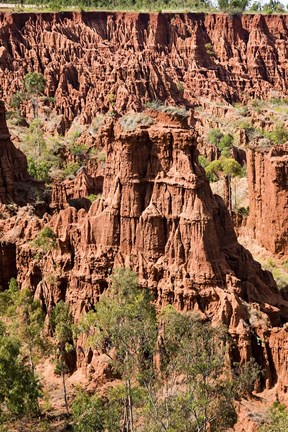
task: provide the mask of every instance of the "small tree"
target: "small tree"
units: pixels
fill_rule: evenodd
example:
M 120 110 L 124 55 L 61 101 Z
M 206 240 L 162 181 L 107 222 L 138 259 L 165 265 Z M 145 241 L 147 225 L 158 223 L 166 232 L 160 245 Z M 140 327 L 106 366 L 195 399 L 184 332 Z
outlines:
M 50 227 L 46 226 L 40 231 L 36 237 L 31 243 L 32 246 L 36 249 L 38 254 L 46 254 L 57 248 L 57 237 L 56 235 Z
M 232 148 L 234 139 L 232 135 L 228 134 L 224 135 L 223 135 L 218 145 L 217 145 L 220 150 L 222 155 L 229 158 L 231 149 Z
M 278 0 L 270 0 L 269 2 L 264 4 L 262 8 L 265 13 L 271 13 L 269 14 L 276 13 L 281 13 L 285 12 L 285 7 L 283 3 L 282 3 Z
M 283 123 L 278 123 L 275 127 L 273 131 L 266 133 L 266 135 L 275 145 L 283 144 L 288 141 L 288 130 Z
M 223 133 L 219 130 L 221 129 L 216 128 L 215 129 L 211 129 L 208 134 L 208 142 L 214 145 L 218 146 L 218 145 L 220 141 L 223 136 Z
M 24 96 L 21 92 L 18 91 L 12 95 L 10 102 L 10 107 L 13 108 L 18 111 L 20 110 L 21 104 L 23 100 Z
M 161 431 L 202 432 L 217 432 L 224 431 L 235 422 L 236 418 L 233 402 L 235 397 L 243 395 L 247 391 L 246 369 L 240 368 L 234 373 L 228 371 L 228 334 L 224 328 L 211 326 L 202 322 L 191 314 L 178 312 L 170 305 L 164 309 L 160 318 L 160 368 L 161 374 L 148 402 L 144 431 L 155 432 Z M 258 374 L 258 370 L 251 361 L 249 365 L 249 385 L 254 382 Z
M 110 359 L 114 369 L 122 377 L 124 385 L 117 387 L 113 395 L 109 391 L 102 400 L 95 396 L 90 397 L 81 393 L 73 406 L 73 412 L 77 432 L 85 432 L 106 430 L 110 432 L 131 432 L 136 429 L 142 432 L 217 432 L 224 431 L 235 422 L 234 399 L 250 392 L 258 375 L 258 369 L 252 361 L 243 366 L 237 365 L 230 371 L 228 351 L 230 344 L 227 332 L 224 328 L 215 328 L 190 314 L 177 312 L 171 305 L 161 312 L 157 325 L 155 314 L 155 308 L 150 302 L 147 292 L 138 288 L 136 275 L 129 269 L 117 269 L 112 276 L 111 284 L 96 306 L 96 312 L 89 312 L 80 323 L 79 331 L 88 334 L 88 343 L 105 353 Z M 124 414 L 120 414 L 123 407 Z
M 69 414 L 69 406 L 68 402 L 66 382 L 65 377 L 67 372 L 69 372 L 69 369 L 67 361 L 67 355 L 74 350 L 73 341 L 73 333 L 72 329 L 73 323 L 73 319 L 71 314 L 69 310 L 69 306 L 62 301 L 60 301 L 55 307 L 53 311 L 51 322 L 54 333 L 55 349 L 55 359 L 56 365 L 55 372 L 61 375 L 62 379 L 63 393 L 64 401 L 67 414 Z
M 243 11 L 247 8 L 249 4 L 249 0 L 217 0 L 219 10 L 224 11 L 228 11 L 232 12 L 234 11 L 238 11 L 242 12 Z
M 39 157 L 42 153 L 46 151 L 47 149 L 46 141 L 45 141 L 42 129 L 41 121 L 40 120 L 36 118 L 31 123 L 27 134 L 25 138 L 26 145 L 28 145 L 28 148 L 31 154 L 34 154 L 34 157 Z
M 140 384 L 145 385 L 150 378 L 157 335 L 157 325 L 155 309 L 151 304 L 147 290 L 141 290 L 138 286 L 137 275 L 128 268 L 121 268 L 116 270 L 111 278 L 111 284 L 108 290 L 102 295 L 95 312 L 89 312 L 81 324 L 82 330 L 90 333 L 89 343 L 103 352 L 110 358 L 115 372 L 120 373 L 125 385 L 125 411 L 124 415 L 125 431 L 134 432 L 134 409 L 132 380 L 137 379 Z
M 28 357 L 31 373 L 36 383 L 35 365 L 40 355 L 44 353 L 48 348 L 48 344 L 44 332 L 44 321 L 45 317 L 40 302 L 33 299 L 33 294 L 27 289 L 19 290 L 16 279 L 12 278 L 9 283 L 9 289 L 0 294 L 0 313 L 8 319 L 10 334 L 14 336 L 17 340 L 21 341 L 21 353 L 25 359 Z M 40 413 L 40 408 L 37 400 L 38 413 Z
M 90 396 L 82 390 L 79 390 L 73 402 L 72 407 L 72 412 L 74 420 L 74 424 L 73 424 L 75 432 L 104 432 L 104 426 L 105 416 L 103 403 L 101 399 L 96 395 Z
M 232 158 L 228 158 L 221 156 L 220 160 L 213 161 L 205 168 L 207 176 L 210 177 L 214 175 L 219 178 L 222 174 L 224 178 L 224 200 L 227 207 L 230 213 L 232 213 L 232 197 L 231 178 L 243 175 L 243 170 L 240 164 L 236 160 Z M 236 197 L 236 190 L 235 195 Z
M 43 74 L 35 72 L 29 72 L 29 73 L 25 75 L 24 82 L 26 93 L 28 98 L 30 98 L 32 103 L 34 115 L 34 119 L 38 117 L 38 113 L 39 97 L 41 95 L 43 95 L 45 88 L 46 82 L 44 77 Z
M 21 344 L 20 340 L 10 334 L 3 322 L 0 322 L 0 380 L 1 384 L 0 389 L 0 417 L 5 413 L 6 416 L 13 415 L 19 416 L 36 413 L 38 405 L 37 404 L 38 397 L 40 396 L 40 387 L 35 376 L 23 361 L 23 358 L 21 354 Z

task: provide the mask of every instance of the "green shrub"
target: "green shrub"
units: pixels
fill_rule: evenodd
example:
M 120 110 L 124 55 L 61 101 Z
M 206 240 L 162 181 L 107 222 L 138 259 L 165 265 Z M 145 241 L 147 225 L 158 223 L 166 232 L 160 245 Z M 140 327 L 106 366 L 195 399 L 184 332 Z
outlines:
M 198 161 L 200 165 L 204 168 L 206 168 L 209 164 L 210 163 L 207 158 L 202 155 L 199 155 L 198 157 Z
M 223 136 L 223 134 L 220 130 L 219 128 L 214 128 L 216 129 L 211 129 L 208 133 L 208 142 L 214 145 L 218 145 L 220 141 Z
M 275 260 L 269 258 L 263 263 L 263 267 L 267 270 L 271 272 L 279 289 L 281 289 L 285 288 L 288 284 L 288 274 L 287 270 L 283 264 L 277 264 Z
M 275 127 L 273 131 L 264 134 L 275 144 L 283 144 L 288 141 L 288 130 L 283 123 L 278 123 Z
M 143 113 L 133 113 L 123 116 L 119 121 L 121 126 L 124 131 L 129 132 L 133 131 L 139 126 L 149 126 L 154 123 L 154 120 L 149 116 Z
M 43 74 L 35 72 L 30 72 L 25 75 L 24 82 L 27 93 L 39 95 L 44 93 L 46 82 L 44 77 Z
M 288 432 L 288 412 L 285 406 L 280 404 L 277 402 L 275 402 L 270 410 L 270 414 L 269 419 L 265 424 L 261 426 L 259 432 Z
M 39 233 L 36 237 L 31 243 L 31 245 L 39 251 L 45 253 L 57 248 L 57 237 L 56 235 L 50 227 L 44 227 Z
M 179 93 L 181 93 L 182 96 L 184 93 L 185 88 L 183 83 L 179 82 L 177 84 L 176 82 L 177 91 L 178 89 Z
M 73 155 L 78 156 L 84 155 L 88 150 L 86 146 L 83 144 L 78 144 L 74 143 L 70 150 Z
M 203 46 L 205 46 L 206 53 L 211 56 L 216 56 L 216 54 L 214 50 L 214 48 L 212 44 L 213 43 L 207 43 Z
M 74 422 L 74 428 L 75 432 L 104 432 L 104 428 L 105 416 L 103 403 L 100 398 L 96 395 L 90 396 L 82 390 L 79 390 L 73 402 L 72 407 L 72 411 Z
M 113 93 L 108 93 L 106 97 L 107 101 L 112 107 L 115 106 L 116 100 L 116 95 Z
M 106 152 L 104 151 L 100 151 L 102 152 L 98 153 L 97 158 L 99 162 L 104 163 L 106 162 Z
M 91 195 L 87 196 L 87 200 L 88 198 L 91 202 L 92 203 L 102 198 L 102 194 L 89 194 Z
M 6 119 L 11 119 L 11 123 L 15 125 L 16 126 L 26 126 L 27 124 L 25 119 L 23 118 L 18 110 L 17 110 L 13 112 L 6 112 Z
M 51 179 L 50 176 L 50 171 L 53 165 L 52 161 L 46 160 L 35 160 L 32 156 L 28 156 L 27 160 L 28 166 L 28 172 L 34 179 L 45 182 L 45 183 L 49 183 Z
M 81 135 L 81 131 L 77 129 L 76 130 L 72 132 L 69 136 L 69 139 L 71 142 L 73 146 L 77 140 Z
M 47 149 L 47 145 L 44 136 L 42 128 L 42 124 L 40 120 L 37 118 L 31 122 L 27 133 L 25 139 L 25 144 L 27 148 L 27 153 L 33 154 L 38 157 L 39 156 L 44 153 Z
M 237 211 L 238 214 L 244 216 L 248 216 L 249 214 L 249 206 L 247 207 L 240 207 Z
M 187 112 L 186 108 L 183 108 L 175 106 L 167 106 L 161 103 L 161 101 L 156 100 L 154 101 L 148 102 L 144 105 L 149 109 L 156 110 L 156 111 L 163 112 L 173 115 L 177 115 L 184 118 L 188 117 L 189 113 Z
M 68 164 L 67 165 L 65 169 L 64 168 L 64 173 L 66 177 L 70 176 L 71 175 L 75 175 L 77 172 L 81 167 L 82 166 L 78 163 L 74 163 L 72 162 Z
M 225 149 L 232 149 L 230 148 L 234 145 L 233 144 L 234 139 L 232 135 L 228 134 L 222 136 L 217 146 L 221 151 L 221 152 Z
M 10 102 L 10 107 L 15 109 L 19 110 L 21 106 L 21 104 L 24 98 L 24 95 L 20 92 L 18 91 L 12 95 Z

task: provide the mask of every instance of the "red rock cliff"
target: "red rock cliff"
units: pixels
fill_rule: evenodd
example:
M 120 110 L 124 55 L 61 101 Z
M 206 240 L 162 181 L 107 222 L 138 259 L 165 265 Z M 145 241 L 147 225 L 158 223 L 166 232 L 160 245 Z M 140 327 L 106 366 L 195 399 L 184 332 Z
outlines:
M 102 198 L 95 201 L 88 211 L 68 206 L 52 216 L 46 215 L 41 219 L 24 210 L 0 226 L 4 232 L 3 239 L 10 239 L 17 225 L 16 251 L 18 278 L 22 286 L 30 286 L 42 301 L 48 313 L 60 298 L 68 302 L 76 320 L 95 303 L 108 284 L 107 280 L 114 266 L 129 265 L 138 272 L 141 285 L 153 291 L 159 305 L 174 303 L 179 309 L 196 311 L 202 316 L 217 322 L 221 321 L 227 325 L 235 341 L 235 347 L 231 354 L 234 360 L 246 359 L 254 355 L 265 372 L 261 386 L 270 388 L 278 382 L 278 373 L 283 377 L 288 370 L 284 351 L 280 358 L 272 327 L 278 328 L 279 340 L 285 337 L 285 330 L 280 326 L 288 320 L 288 303 L 282 299 L 270 274 L 262 271 L 259 264 L 254 261 L 248 251 L 238 244 L 229 215 L 221 199 L 213 196 L 203 170 L 197 163 L 196 135 L 183 119 L 158 116 L 150 127 L 140 127 L 132 132 L 124 132 L 119 123 L 113 121 L 107 124 L 105 147 L 107 158 L 103 173 L 104 179 Z M 35 253 L 30 242 L 43 226 L 47 224 L 54 229 L 58 240 L 58 248 L 39 258 Z M 255 309 L 262 325 L 251 325 L 251 313 Z M 260 347 L 257 341 L 260 337 L 263 343 Z
M 44 73 L 47 83 L 47 96 L 56 96 L 56 113 L 64 115 L 66 125 L 78 114 L 85 120 L 91 120 L 99 110 L 107 110 L 112 102 L 120 113 L 132 108 L 137 109 L 145 102 L 157 99 L 188 105 L 195 102 L 198 95 L 233 101 L 250 97 L 266 97 L 272 89 L 287 95 L 287 69 L 286 48 L 288 36 L 288 16 L 203 14 L 147 14 L 102 12 L 68 13 L 21 14 L 0 14 L 0 77 L 5 99 L 9 99 L 12 92 L 21 89 L 23 76 L 29 71 L 34 70 Z M 30 108 L 26 105 L 24 111 Z
M 248 222 L 249 227 L 253 230 L 253 235 L 256 240 L 265 247 L 272 252 L 284 256 L 288 256 L 288 144 L 281 146 L 274 146 L 271 150 L 249 149 L 247 162 L 249 183 L 249 198 L 250 214 Z
M 11 202 L 25 202 L 25 191 L 21 189 L 29 178 L 27 170 L 27 163 L 25 155 L 18 149 L 14 145 L 11 141 L 5 118 L 5 108 L 4 103 L 0 100 L 0 202 L 4 203 Z

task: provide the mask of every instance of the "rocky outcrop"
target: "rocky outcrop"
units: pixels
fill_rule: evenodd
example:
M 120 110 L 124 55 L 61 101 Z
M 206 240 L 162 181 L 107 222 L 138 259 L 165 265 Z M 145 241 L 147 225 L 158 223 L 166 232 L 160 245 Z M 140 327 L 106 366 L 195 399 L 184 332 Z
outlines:
M 5 118 L 5 108 L 4 103 L 0 100 L 0 202 L 4 203 L 11 202 L 25 203 L 25 192 L 28 193 L 28 189 L 25 188 L 25 182 L 29 180 L 30 178 L 27 171 L 27 163 L 25 155 L 18 149 L 14 145 L 11 141 Z
M 262 271 L 260 266 L 237 241 L 230 217 L 221 198 L 213 195 L 203 170 L 197 163 L 196 132 L 188 126 L 187 120 L 176 116 L 165 116 L 165 122 L 161 115 L 150 112 L 153 123 L 149 127 L 141 126 L 130 132 L 124 131 L 119 122 L 113 122 L 103 126 L 102 134 L 106 136 L 105 146 L 106 158 L 105 166 L 101 167 L 104 179 L 102 196 L 97 199 L 88 210 L 65 204 L 65 208 L 52 215 L 46 214 L 41 220 L 25 208 L 0 226 L 4 240 L 15 238 L 18 278 L 22 286 L 30 286 L 42 303 L 48 314 L 61 298 L 69 303 L 75 320 L 92 307 L 108 284 L 108 278 L 115 266 L 130 266 L 138 273 L 140 284 L 154 293 L 156 302 L 160 306 L 173 302 L 180 310 L 193 310 L 205 319 L 226 324 L 235 342 L 230 358 L 235 361 L 249 359 L 253 354 L 265 372 L 258 389 L 269 388 L 277 383 L 278 371 L 287 372 L 287 364 L 284 356 L 277 357 L 277 340 L 286 337 L 286 330 L 281 327 L 288 319 L 288 303 L 280 295 L 270 273 Z M 34 249 L 30 241 L 47 224 L 56 233 L 58 246 L 47 253 Z M 93 357 L 91 352 L 85 354 L 82 346 L 77 366 L 91 364 Z M 13 235 L 18 226 L 17 236 Z M 258 321 L 255 325 L 255 315 Z
M 103 175 L 95 175 L 95 173 L 90 175 L 83 166 L 78 172 L 74 179 L 62 181 L 54 182 L 52 186 L 52 190 L 51 203 L 50 207 L 58 210 L 72 203 L 80 199 L 89 197 L 91 195 L 95 195 L 95 199 L 99 195 L 101 195 L 103 190 Z
M 247 166 L 248 170 L 249 202 L 250 210 L 249 214 L 248 225 L 252 231 L 254 238 L 267 249 L 273 253 L 278 254 L 284 258 L 288 256 L 288 156 L 288 144 L 280 146 L 274 146 L 271 150 L 261 149 L 258 147 L 249 149 L 247 154 L 248 156 Z
M 69 125 L 76 116 L 81 116 L 84 122 L 90 122 L 99 110 L 106 112 L 110 108 L 122 113 L 130 109 L 139 110 L 146 101 L 157 100 L 188 106 L 197 103 L 198 96 L 214 99 L 224 99 L 230 102 L 247 98 L 266 97 L 272 92 L 279 91 L 283 95 L 287 94 L 287 70 L 286 47 L 288 35 L 287 26 L 288 16 L 205 14 L 162 14 L 98 12 L 65 12 L 56 14 L 51 13 L 35 14 L 0 14 L 0 78 L 5 100 L 9 100 L 13 92 L 23 89 L 22 80 L 26 73 L 33 70 L 44 73 L 47 82 L 46 96 L 55 98 L 55 110 L 61 117 L 61 128 Z M 28 114 L 33 110 L 27 101 L 21 109 Z
M 103 13 L 17 14 L 0 14 L 0 78 L 6 100 L 22 86 L 22 79 L 28 71 L 36 70 L 44 73 L 47 82 L 46 96 L 55 98 L 54 110 L 61 120 L 60 131 L 66 130 L 77 115 L 79 122 L 89 122 L 100 112 L 110 112 L 103 121 L 95 139 L 90 137 L 89 148 L 94 146 L 95 155 L 74 178 L 53 184 L 51 208 L 43 217 L 36 216 L 33 206 L 12 209 L 4 205 L 0 222 L 1 244 L 0 268 L 7 266 L 7 257 L 11 257 L 12 271 L 0 273 L 0 286 L 5 287 L 10 277 L 16 273 L 21 286 L 29 287 L 41 301 L 48 316 L 59 299 L 68 302 L 76 321 L 95 304 L 108 285 L 109 276 L 115 266 L 131 266 L 138 274 L 141 287 L 151 290 L 159 307 L 171 302 L 181 310 L 194 310 L 204 319 L 226 324 L 235 343 L 231 348 L 231 360 L 242 361 L 254 356 L 264 371 L 258 390 L 275 386 L 282 401 L 286 395 L 287 353 L 282 348 L 287 338 L 288 302 L 279 293 L 271 274 L 265 271 L 237 241 L 231 219 L 221 198 L 213 195 L 203 169 L 198 165 L 196 144 L 199 140 L 191 115 L 189 122 L 174 111 L 174 115 L 152 110 L 145 113 L 150 119 L 149 126 L 139 124 L 130 129 L 117 120 L 119 113 L 142 109 L 144 103 L 158 99 L 167 104 L 182 105 L 188 108 L 197 103 L 198 96 L 206 97 L 207 106 L 214 97 L 231 101 L 251 97 L 267 97 L 272 90 L 287 94 L 286 64 L 287 16 L 240 16 L 192 14 L 126 14 L 109 12 Z M 248 158 L 251 201 L 249 223 L 258 239 L 273 252 L 287 254 L 287 149 L 276 147 L 269 153 L 251 149 Z M 3 134 L 1 142 L 0 201 L 24 203 L 30 190 L 25 157 L 12 145 L 4 120 L 4 113 L 2 104 L 0 110 Z M 34 250 L 32 241 L 44 226 L 51 226 L 57 237 L 57 248 L 49 250 Z M 91 352 L 79 346 L 78 365 L 97 363 Z M 28 117 L 32 109 L 28 102 L 20 108 Z M 47 111 L 41 101 L 39 111 L 44 120 Z M 98 150 L 105 151 L 106 159 L 96 159 Z M 209 148 L 205 154 L 213 159 L 215 150 Z M 97 195 L 92 205 L 86 198 L 92 194 Z M 239 153 L 239 161 L 245 158 Z M 17 191 L 22 183 L 22 192 Z

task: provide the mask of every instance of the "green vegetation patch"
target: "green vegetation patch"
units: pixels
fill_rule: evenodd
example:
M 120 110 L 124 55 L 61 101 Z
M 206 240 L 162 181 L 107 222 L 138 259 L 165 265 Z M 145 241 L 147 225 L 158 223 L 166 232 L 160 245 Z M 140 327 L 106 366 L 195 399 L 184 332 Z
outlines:
M 151 117 L 146 114 L 142 113 L 131 113 L 122 117 L 119 122 L 121 126 L 124 131 L 129 132 L 133 131 L 139 126 L 144 126 L 148 127 L 154 123 L 154 121 Z

